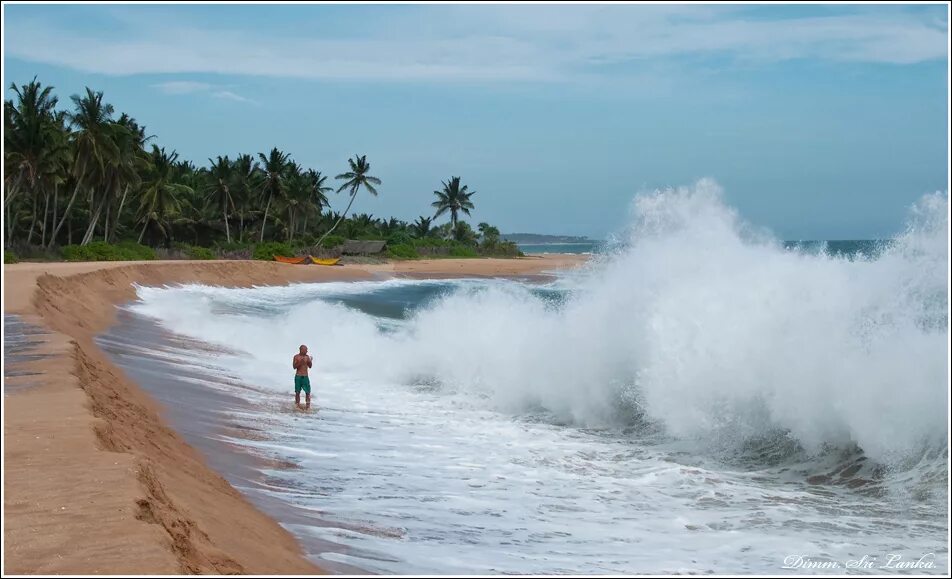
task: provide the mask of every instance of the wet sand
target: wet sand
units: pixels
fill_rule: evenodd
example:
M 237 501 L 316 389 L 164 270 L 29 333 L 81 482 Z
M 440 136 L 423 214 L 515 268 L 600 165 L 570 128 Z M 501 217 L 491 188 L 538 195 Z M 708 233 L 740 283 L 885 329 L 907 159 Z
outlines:
M 20 316 L 10 321 L 36 328 L 26 352 L 21 350 L 12 380 L 25 380 L 25 387 L 8 390 L 5 376 L 4 419 L 5 519 L 4 572 L 9 573 L 82 573 L 137 574 L 202 573 L 311 574 L 325 572 L 312 563 L 291 535 L 219 475 L 199 441 L 210 436 L 199 423 L 184 416 L 170 426 L 165 405 L 137 385 L 96 343 L 96 336 L 116 323 L 117 305 L 135 299 L 134 285 L 159 285 L 189 282 L 238 287 L 324 281 L 350 281 L 393 277 L 529 276 L 584 263 L 585 256 L 547 256 L 510 260 L 476 259 L 431 260 L 337 267 L 297 266 L 269 262 L 217 261 L 206 262 L 26 263 L 4 266 L 4 313 Z M 240 474 L 240 465 L 218 465 Z M 337 567 L 325 571 L 347 572 Z

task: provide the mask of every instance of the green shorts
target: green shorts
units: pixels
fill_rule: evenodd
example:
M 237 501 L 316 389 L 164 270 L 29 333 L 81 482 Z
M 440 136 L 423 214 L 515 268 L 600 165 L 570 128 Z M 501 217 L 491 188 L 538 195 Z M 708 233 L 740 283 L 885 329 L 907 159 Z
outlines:
M 302 389 L 308 396 L 311 392 L 311 388 L 309 378 L 308 376 L 300 376 L 294 375 L 294 382 L 295 394 L 299 394 Z

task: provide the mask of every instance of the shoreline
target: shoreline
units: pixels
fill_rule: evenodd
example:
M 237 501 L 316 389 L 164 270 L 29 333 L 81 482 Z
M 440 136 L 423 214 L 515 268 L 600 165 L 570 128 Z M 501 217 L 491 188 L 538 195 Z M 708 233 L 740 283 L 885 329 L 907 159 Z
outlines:
M 588 258 L 580 254 L 512 259 L 445 259 L 336 267 L 298 266 L 259 261 L 199 261 L 23 263 L 4 266 L 4 311 L 47 331 L 36 346 L 37 358 L 16 363 L 17 369 L 29 374 L 30 385 L 12 392 L 6 388 L 15 378 L 4 378 L 5 573 L 219 573 L 314 574 L 327 572 L 305 558 L 301 545 L 291 534 L 254 505 L 208 465 L 203 455 L 167 424 L 163 405 L 132 381 L 97 344 L 95 338 L 117 321 L 117 306 L 135 299 L 134 285 L 193 283 L 238 287 L 330 281 L 352 281 L 408 277 L 537 277 L 549 271 L 582 265 Z

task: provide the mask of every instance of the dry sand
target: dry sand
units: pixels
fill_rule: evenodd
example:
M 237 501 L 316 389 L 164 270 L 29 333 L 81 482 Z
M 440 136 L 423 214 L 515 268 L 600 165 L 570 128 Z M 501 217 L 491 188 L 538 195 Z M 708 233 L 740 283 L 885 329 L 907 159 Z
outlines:
M 257 509 L 206 464 L 201 455 L 164 423 L 159 405 L 116 368 L 94 342 L 94 337 L 113 323 L 116 305 L 135 299 L 134 286 L 195 282 L 234 287 L 322 281 L 378 279 L 396 276 L 429 277 L 466 276 L 531 276 L 584 263 L 585 256 L 550 255 L 519 259 L 442 259 L 337 267 L 287 265 L 268 262 L 232 261 L 120 262 L 106 263 L 25 263 L 4 266 L 4 312 L 48 330 L 33 353 L 43 356 L 14 362 L 18 376 L 4 379 L 4 573 L 135 574 L 201 573 L 312 574 L 323 572 L 304 557 L 292 535 Z

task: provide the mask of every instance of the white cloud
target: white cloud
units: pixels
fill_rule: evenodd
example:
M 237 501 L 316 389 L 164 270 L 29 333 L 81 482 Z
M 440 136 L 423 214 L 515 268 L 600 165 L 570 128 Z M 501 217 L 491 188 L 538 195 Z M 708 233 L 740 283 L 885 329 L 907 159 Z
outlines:
M 190 81 L 168 81 L 153 85 L 154 87 L 167 94 L 175 95 L 209 91 L 213 87 L 209 83 Z
M 231 100 L 244 103 L 257 104 L 254 100 L 245 97 L 228 90 L 218 90 L 211 93 L 213 97 L 227 100 Z
M 765 19 L 762 10 L 756 19 L 745 8 L 709 5 L 679 6 L 583 6 L 583 5 L 422 7 L 384 16 L 365 6 L 368 17 L 355 36 L 334 38 L 285 34 L 277 29 L 201 27 L 170 19 L 123 17 L 126 37 L 107 39 L 94 33 L 53 27 L 47 21 L 25 20 L 7 28 L 6 53 L 19 58 L 110 75 L 207 73 L 306 78 L 401 81 L 560 81 L 598 76 L 606 65 L 636 65 L 647 60 L 713 56 L 765 63 L 804 58 L 843 62 L 906 64 L 947 58 L 948 21 L 935 15 L 896 9 L 881 11 L 871 9 L 820 16 Z M 215 90 L 183 81 L 164 90 L 170 94 Z M 220 89 L 215 96 L 237 100 L 244 97 Z
M 152 86 L 169 95 L 199 94 L 206 95 L 216 98 L 251 104 L 259 104 L 255 101 L 220 86 L 204 82 L 177 80 L 157 83 Z

